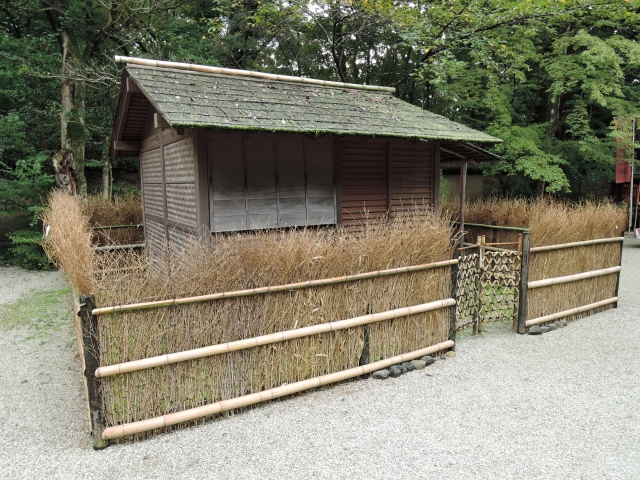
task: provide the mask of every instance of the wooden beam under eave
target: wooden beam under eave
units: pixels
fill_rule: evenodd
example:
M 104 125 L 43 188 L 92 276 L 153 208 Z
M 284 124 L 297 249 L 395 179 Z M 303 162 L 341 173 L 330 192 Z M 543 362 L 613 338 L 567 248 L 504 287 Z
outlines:
M 141 141 L 133 141 L 115 140 L 113 144 L 113 151 L 134 151 L 139 152 L 141 149 Z
M 156 112 L 153 117 L 154 121 L 154 128 L 168 129 L 172 128 L 170 124 L 158 113 Z
M 131 94 L 132 93 L 139 93 L 140 89 L 131 77 L 126 78 L 126 89 L 127 93 Z

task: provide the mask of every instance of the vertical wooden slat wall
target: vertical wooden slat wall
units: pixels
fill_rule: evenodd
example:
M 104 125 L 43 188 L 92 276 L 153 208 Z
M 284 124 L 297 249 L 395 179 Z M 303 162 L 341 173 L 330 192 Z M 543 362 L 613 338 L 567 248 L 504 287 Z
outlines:
M 415 205 L 431 206 L 435 204 L 434 169 L 436 142 L 414 142 L 407 140 L 375 140 L 360 138 L 343 138 L 340 147 L 341 170 L 342 222 L 345 226 L 355 225 L 363 221 L 367 215 L 369 218 L 384 217 L 388 212 L 392 215 L 396 212 L 413 209 Z

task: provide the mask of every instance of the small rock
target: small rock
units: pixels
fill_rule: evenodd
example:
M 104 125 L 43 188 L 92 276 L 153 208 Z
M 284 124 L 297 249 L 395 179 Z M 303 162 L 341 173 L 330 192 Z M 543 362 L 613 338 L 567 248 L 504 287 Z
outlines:
M 437 360 L 433 357 L 429 356 L 425 356 L 420 359 L 420 360 L 425 362 L 426 366 L 432 365 Z
M 425 368 L 427 364 L 425 361 L 421 360 L 412 360 L 411 363 L 414 369 L 417 370 L 421 370 Z
M 452 358 L 456 356 L 456 352 L 452 351 L 449 351 L 445 353 L 444 356 L 448 358 Z
M 556 324 L 555 323 L 551 323 L 546 326 L 549 328 L 549 331 L 553 331 L 557 329 L 558 328 Z
M 542 334 L 541 327 L 538 325 L 534 325 L 529 328 L 529 335 L 540 335 Z
M 395 365 L 390 367 L 389 368 L 389 376 L 395 378 L 399 377 L 402 373 L 402 372 L 399 366 Z
M 544 326 L 540 327 L 540 329 L 542 333 L 546 333 L 550 331 L 550 330 L 548 326 Z
M 414 367 L 411 362 L 404 362 L 401 364 L 401 368 L 403 371 L 403 373 L 409 372 L 414 370 Z
M 568 326 L 568 323 L 566 319 L 562 319 L 561 321 L 560 319 L 560 324 L 564 327 Z
M 383 380 L 388 378 L 390 374 L 389 370 L 385 369 L 380 370 L 376 371 L 372 375 L 374 379 L 378 379 Z
M 399 366 L 401 373 L 402 374 L 406 373 L 408 370 L 406 366 L 402 364 L 399 365 Z
M 562 325 L 560 321 L 557 321 L 553 323 L 555 324 L 557 328 L 562 328 L 565 326 L 563 325 Z

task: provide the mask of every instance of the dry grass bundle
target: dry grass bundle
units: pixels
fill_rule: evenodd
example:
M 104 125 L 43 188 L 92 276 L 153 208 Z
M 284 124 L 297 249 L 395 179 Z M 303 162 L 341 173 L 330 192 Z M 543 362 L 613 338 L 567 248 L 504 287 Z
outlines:
M 62 191 L 56 190 L 49 195 L 48 202 L 49 209 L 43 213 L 41 219 L 48 230 L 48 235 L 44 238 L 42 245 L 50 260 L 66 275 L 78 294 L 88 293 L 96 291 L 98 287 L 95 275 L 97 264 L 95 253 L 92 248 L 91 233 L 87 227 L 88 218 L 82 213 L 81 200 L 77 197 L 73 197 Z
M 526 228 L 531 229 L 531 246 L 541 246 L 559 244 L 585 240 L 620 236 L 626 224 L 626 214 L 623 208 L 609 201 L 596 202 L 588 201 L 573 203 L 545 198 L 533 200 L 515 199 L 494 199 L 471 202 L 466 205 L 465 222 Z M 506 242 L 517 241 L 517 232 L 483 229 L 471 229 L 467 241 L 474 242 L 477 234 L 487 235 L 487 242 Z M 459 211 L 459 204 L 452 202 L 442 206 L 456 219 Z
M 97 254 L 88 264 L 91 268 L 97 307 L 212 293 L 340 276 L 389 268 L 429 263 L 452 258 L 450 221 L 425 210 L 418 215 L 403 215 L 386 224 L 365 225 L 356 233 L 335 229 L 316 229 L 285 231 L 265 231 L 212 237 L 209 242 L 192 241 L 179 251 L 167 247 L 161 255 L 149 256 L 120 251 Z M 357 366 L 361 362 L 373 361 L 441 342 L 448 338 L 449 308 L 336 332 L 105 378 L 101 381 L 107 426 L 144 419 L 250 393 Z M 448 298 L 451 293 L 450 268 L 440 268 L 339 284 L 203 303 L 101 315 L 99 322 L 100 366 L 175 352 Z M 55 255 L 68 255 L 65 249 Z
M 142 224 L 143 219 L 140 195 L 129 195 L 125 197 L 117 196 L 111 201 L 99 196 L 90 196 L 84 208 L 84 214 L 88 217 L 89 225 L 94 226 L 135 225 Z M 142 227 L 136 227 L 122 229 L 100 230 L 94 230 L 94 240 L 98 245 L 121 244 L 132 244 L 144 242 L 144 231 Z

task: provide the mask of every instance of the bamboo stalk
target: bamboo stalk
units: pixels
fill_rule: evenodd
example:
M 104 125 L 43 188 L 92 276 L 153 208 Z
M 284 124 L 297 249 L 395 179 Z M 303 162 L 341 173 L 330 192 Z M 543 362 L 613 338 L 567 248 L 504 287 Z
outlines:
M 488 251 L 503 252 L 512 252 L 516 253 L 516 251 L 515 250 L 505 249 L 494 247 L 485 246 L 484 249 Z M 466 246 L 472 247 L 476 247 L 479 245 L 468 243 L 463 244 Z
M 501 230 L 506 230 L 524 232 L 529 232 L 530 230 L 526 228 L 515 227 L 505 226 L 501 226 L 481 224 L 471 223 L 464 223 L 464 227 L 472 227 L 485 228 Z M 460 223 L 454 220 L 453 224 L 458 224 Z
M 508 245 L 518 245 L 521 243 L 517 242 L 504 242 L 502 243 L 487 243 L 484 245 L 489 246 L 496 246 L 503 245 L 501 246 Z
M 557 277 L 534 281 L 528 283 L 528 288 L 532 289 L 554 285 L 572 282 L 595 277 L 613 274 L 619 272 L 622 268 L 619 266 L 570 275 Z
M 88 227 L 92 230 L 99 230 L 114 229 L 131 228 L 135 227 L 136 228 L 142 227 L 145 225 L 143 224 L 132 224 L 128 225 L 124 224 L 126 225 L 119 225 L 99 226 L 99 225 Z
M 102 438 L 108 440 L 194 420 L 200 418 L 282 397 L 310 389 L 364 375 L 402 362 L 411 360 L 454 347 L 455 343 L 451 339 L 432 346 L 362 366 L 290 384 L 264 391 L 214 403 L 146 420 L 110 427 L 104 430 Z
M 602 244 L 608 243 L 619 242 L 624 239 L 621 237 L 612 237 L 614 238 L 599 239 L 583 241 L 561 244 L 546 246 L 534 247 L 530 249 L 531 253 L 537 252 L 554 250 L 577 247 L 589 245 Z
M 95 251 L 109 251 L 127 249 L 137 249 L 144 248 L 145 244 L 143 243 L 142 244 L 138 244 L 116 245 L 112 245 L 93 247 L 94 252 Z
M 95 376 L 99 378 L 151 368 L 226 353 L 309 336 L 341 330 L 358 326 L 425 312 L 452 306 L 457 302 L 452 298 L 446 299 L 408 307 L 401 308 L 373 314 L 291 330 L 210 346 L 169 354 L 97 368 Z
M 93 310 L 93 315 L 98 315 L 116 312 L 132 311 L 144 309 L 203 302 L 212 300 L 216 300 L 226 298 L 233 298 L 260 294 L 305 288 L 309 287 L 327 285 L 378 277 L 388 275 L 420 271 L 454 265 L 458 263 L 458 259 L 454 259 L 427 264 L 405 267 L 400 267 L 391 269 L 317 280 L 313 280 L 283 285 L 262 287 L 251 289 L 228 292 L 217 293 L 199 296 L 176 299 L 171 299 L 108 307 L 104 307 Z
M 567 310 L 537 318 L 526 321 L 526 328 L 537 324 L 549 322 L 556 319 L 565 317 L 573 315 L 590 310 L 603 306 L 614 303 L 618 301 L 618 297 L 613 297 L 606 300 L 601 301 Z
M 122 63 L 165 68 L 169 68 L 202 72 L 207 73 L 220 74 L 249 77 L 295 83 L 299 83 L 325 86 L 392 93 L 395 93 L 395 88 L 389 87 L 366 85 L 337 82 L 282 75 L 277 75 L 260 72 L 199 65 L 194 64 L 152 60 L 115 55 L 115 64 Z

